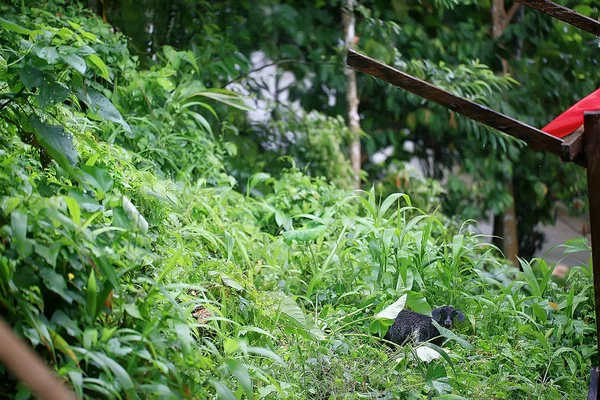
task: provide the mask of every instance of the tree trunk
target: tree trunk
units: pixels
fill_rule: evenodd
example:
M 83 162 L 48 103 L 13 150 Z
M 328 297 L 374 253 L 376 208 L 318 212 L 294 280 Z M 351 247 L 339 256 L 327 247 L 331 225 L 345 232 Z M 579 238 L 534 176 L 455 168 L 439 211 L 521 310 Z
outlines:
M 506 182 L 508 191 L 513 201 L 509 207 L 505 209 L 503 213 L 498 215 L 494 215 L 493 235 L 495 236 L 493 242 L 497 247 L 501 249 L 506 259 L 511 260 L 516 266 L 520 266 L 517 258 L 519 254 L 518 239 L 516 214 L 514 200 L 512 178 Z
M 516 212 L 516 208 L 514 202 L 513 180 L 512 175 L 505 182 L 509 194 L 512 199 L 511 205 L 505 209 L 502 215 L 494 215 L 494 223 L 493 234 L 500 237 L 494 239 L 494 243 L 501 249 L 506 259 L 512 261 L 515 265 L 519 266 L 518 257 L 519 253 Z M 496 39 L 501 36 L 513 17 L 521 6 L 519 3 L 515 2 L 507 13 L 505 7 L 504 0 L 492 0 L 491 4 L 492 28 L 492 37 Z M 508 62 L 504 59 L 501 60 L 504 74 L 508 73 Z
M 359 100 L 357 92 L 356 74 L 354 70 L 345 65 L 344 67 L 346 78 L 346 94 L 348 109 L 348 122 L 350 131 L 352 135 L 352 141 L 350 145 L 349 152 L 351 164 L 354 172 L 354 181 L 356 189 L 360 187 L 360 178 L 359 174 L 361 169 L 360 119 L 358 111 Z M 351 47 L 355 39 L 355 19 L 353 10 L 354 6 L 354 0 L 345 0 L 343 7 L 344 43 L 346 51 Z

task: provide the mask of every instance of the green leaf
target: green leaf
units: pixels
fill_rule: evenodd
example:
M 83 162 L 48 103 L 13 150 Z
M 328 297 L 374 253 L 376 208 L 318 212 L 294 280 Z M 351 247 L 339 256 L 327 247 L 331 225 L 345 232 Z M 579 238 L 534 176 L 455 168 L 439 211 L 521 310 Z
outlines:
M 98 296 L 97 285 L 95 275 L 92 267 L 87 283 L 86 291 L 87 299 L 87 307 L 89 316 L 91 321 L 95 319 L 97 307 L 97 302 Z
M 41 86 L 43 82 L 43 73 L 38 69 L 30 66 L 26 66 L 18 70 L 18 72 L 21 82 L 29 89 L 35 88 Z
M 87 91 L 77 90 L 77 96 L 80 100 L 85 102 L 90 108 L 102 118 L 107 121 L 113 122 L 121 125 L 127 132 L 131 132 L 130 127 L 116 108 L 109 99 L 93 88 L 87 88 Z
M 93 198 L 83 194 L 75 190 L 70 190 L 68 194 L 70 198 L 71 197 L 76 200 L 82 210 L 88 212 L 94 212 L 99 211 L 105 208 Z
M 473 347 L 469 342 L 457 335 L 451 331 L 440 326 L 436 321 L 432 319 L 433 324 L 438 330 L 441 335 L 449 339 L 454 340 L 462 347 L 468 349 L 473 349 Z
M 301 242 L 311 241 L 316 239 L 323 234 L 326 230 L 326 226 L 321 225 L 314 228 L 310 228 L 301 230 L 294 230 L 283 232 L 283 236 L 285 241 L 289 243 L 295 240 Z
M 34 46 L 35 52 L 35 54 L 42 59 L 46 60 L 49 64 L 53 64 L 57 62 L 59 58 L 59 55 L 55 47 L 50 46 L 46 46 L 44 47 L 36 49 Z
M 574 7 L 573 10 L 579 13 L 588 17 L 591 17 L 592 15 L 592 9 L 589 5 L 581 4 L 579 5 Z
M 131 303 L 127 304 L 126 303 L 123 307 L 126 312 L 134 318 L 143 319 L 138 308 L 135 304 Z
M 49 332 L 51 336 L 54 348 L 58 349 L 60 351 L 64 354 L 71 358 L 73 362 L 78 363 L 78 360 L 74 352 L 65 339 L 57 333 L 52 330 L 53 329 L 48 328 Z
M 397 316 L 404 308 L 406 304 L 407 298 L 407 294 L 403 294 L 401 297 L 392 304 L 381 311 L 374 317 L 377 319 L 387 319 L 394 320 Z
M 65 100 L 70 94 L 70 90 L 61 83 L 53 80 L 49 82 L 49 78 L 47 75 L 42 81 L 39 93 L 37 96 L 38 101 L 41 107 L 45 109 L 50 106 L 61 102 Z
M 427 347 L 434 350 L 446 360 L 451 367 L 453 369 L 454 369 L 454 365 L 451 359 L 445 350 L 438 346 L 432 343 L 428 342 L 427 343 L 423 343 L 423 346 Z
M 95 188 L 103 192 L 109 192 L 113 188 L 114 182 L 109 173 L 105 170 L 96 166 L 92 166 L 84 165 L 80 167 L 83 173 L 84 181 L 88 183 Z
M 193 339 L 191 335 L 189 326 L 185 323 L 178 322 L 174 324 L 174 328 L 178 338 L 179 344 L 180 342 L 181 347 L 185 354 L 190 354 L 192 347 Z
M 68 316 L 65 312 L 61 310 L 56 310 L 52 316 L 51 321 L 55 324 L 66 330 L 67 334 L 73 337 L 79 337 L 82 333 L 78 326 L 76 322 Z
M 28 222 L 28 215 L 19 211 L 15 211 L 11 213 L 12 242 L 13 242 L 16 248 L 17 252 L 21 258 L 25 258 L 29 256 L 32 252 L 33 248 L 30 240 L 26 238 Z
M 74 198 L 66 197 L 64 197 L 64 201 L 66 202 L 68 209 L 72 219 L 78 227 L 81 223 L 81 211 L 77 202 Z
M 56 266 L 56 261 L 61 248 L 62 248 L 62 243 L 56 242 L 49 247 L 43 245 L 35 244 L 35 253 L 42 257 L 48 264 L 54 267 Z
M 85 74 L 87 67 L 84 59 L 81 57 L 75 54 L 61 54 L 61 58 L 62 58 L 64 62 L 73 68 L 81 74 Z
M 44 149 L 61 167 L 75 175 L 75 173 L 72 167 L 76 164 L 78 155 L 74 145 L 72 136 L 68 134 L 59 126 L 50 125 L 41 121 L 35 117 L 31 117 L 29 120 L 33 128 L 38 141 Z
M 418 313 L 429 315 L 431 314 L 431 308 L 424 297 L 422 293 L 418 292 L 411 291 L 407 293 L 407 297 L 406 306 L 412 310 Z
M 237 290 L 243 291 L 244 290 L 243 286 L 242 286 L 237 282 L 224 273 L 220 273 L 220 276 L 222 281 L 225 285 Z
M 25 35 L 31 35 L 35 32 L 28 29 L 9 21 L 2 18 L 0 18 L 0 25 L 3 29 L 17 33 Z
M 111 82 L 111 80 L 109 76 L 109 72 L 107 67 L 103 60 L 98 56 L 95 54 L 89 54 L 86 59 L 99 69 L 101 78 L 102 77 L 109 82 Z
M 241 98 L 234 92 L 228 90 L 220 89 L 205 89 L 207 90 L 195 93 L 195 95 L 209 98 L 230 106 L 237 108 L 244 111 L 253 111 L 255 109 L 245 104 Z
M 219 381 L 211 380 L 211 384 L 214 386 L 217 393 L 217 395 L 220 400 L 237 400 L 236 396 L 234 394 L 223 382 Z
M 68 303 L 72 303 L 72 299 L 64 292 L 67 288 L 66 282 L 63 276 L 57 273 L 51 268 L 40 268 L 40 276 L 43 280 L 47 288 L 52 291 L 56 293 L 65 299 Z
M 253 399 L 253 394 L 252 381 L 247 366 L 237 360 L 233 359 L 230 359 L 225 362 L 228 368 L 232 375 L 234 375 L 242 387 L 249 399 Z
M 98 267 L 100 271 L 107 279 L 110 283 L 113 288 L 117 288 L 119 287 L 117 275 L 114 266 L 104 257 L 94 257 L 94 262 Z

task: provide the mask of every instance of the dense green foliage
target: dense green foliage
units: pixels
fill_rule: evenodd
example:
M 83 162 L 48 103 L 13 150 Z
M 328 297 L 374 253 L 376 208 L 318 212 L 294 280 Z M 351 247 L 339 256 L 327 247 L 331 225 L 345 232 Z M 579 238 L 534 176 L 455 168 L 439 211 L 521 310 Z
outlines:
M 492 37 L 491 3 L 468 0 L 386 1 L 358 1 L 356 33 L 358 37 L 357 50 L 540 128 L 572 104 L 597 88 L 600 77 L 597 67 L 598 40 L 591 35 L 522 7 L 497 39 Z M 332 116 L 345 115 L 346 96 L 343 56 L 342 2 L 338 0 L 308 2 L 295 0 L 221 1 L 212 3 L 177 1 L 158 6 L 154 0 L 138 0 L 133 2 L 106 2 L 108 17 L 134 38 L 137 53 L 148 63 L 160 44 L 171 44 L 193 49 L 203 60 L 203 77 L 217 88 L 231 82 L 242 82 L 246 91 L 272 103 L 271 120 L 265 126 L 248 121 L 244 124 L 237 123 L 235 142 L 244 147 L 245 154 L 263 160 L 255 172 L 267 169 L 274 175 L 280 166 L 274 161 L 290 147 L 282 146 L 272 153 L 273 138 L 278 137 L 280 119 L 287 123 L 294 117 L 284 112 L 291 102 L 298 102 L 307 111 L 315 110 Z M 511 181 L 519 198 L 515 201 L 521 254 L 531 256 L 540 248 L 543 237 L 537 230 L 539 223 L 553 223 L 553 206 L 560 200 L 574 212 L 585 211 L 585 176 L 578 166 L 562 163 L 554 156 L 532 151 L 515 140 L 487 129 L 442 108 L 361 74 L 359 84 L 362 129 L 370 135 L 362 138 L 363 168 L 368 174 L 367 182 L 384 181 L 395 174 L 396 160 L 419 159 L 428 177 L 448 180 L 443 206 L 444 212 L 464 218 L 482 218 L 489 212 L 499 216 L 513 201 L 506 183 Z M 275 84 L 267 87 L 261 74 L 252 74 L 252 69 L 263 65 L 250 62 L 255 57 L 276 65 Z M 593 0 L 569 0 L 562 3 L 592 17 L 598 17 L 599 9 Z M 390 147 L 394 150 L 384 163 L 376 163 L 372 155 Z M 131 11 L 138 5 L 150 10 L 143 19 Z M 159 28 L 150 33 L 144 27 L 148 22 Z M 300 150 L 296 155 L 299 166 L 304 164 Z M 398 189 L 393 186 L 386 186 L 388 194 Z M 472 178 L 465 182 L 456 172 Z M 304 148 L 302 143 L 291 148 Z M 507 0 L 504 8 L 512 6 Z
M 351 193 L 342 187 L 349 175 L 342 153 L 346 129 L 338 118 L 315 113 L 278 119 L 265 128 L 247 126 L 245 99 L 221 88 L 229 79 L 210 67 L 214 55 L 201 39 L 195 52 L 164 47 L 150 69 L 139 69 L 123 38 L 87 11 L 55 1 L 36 8 L 0 4 L 0 312 L 81 398 L 430 398 L 582 398 L 596 349 L 590 265 L 575 267 L 560 286 L 549 278 L 553 268 L 540 259 L 522 262 L 522 273 L 511 267 L 463 223 L 437 212 L 441 191 L 438 183 L 413 177 L 400 166 L 381 186 L 403 188 L 407 194 L 378 195 L 379 190 Z M 443 357 L 427 363 L 414 356 L 414 347 L 390 351 L 376 339 L 391 321 L 373 317 L 400 298 L 411 309 L 426 313 L 434 306 L 452 304 L 464 312 L 468 321 L 449 334 Z M 305 149 L 290 150 L 296 164 L 247 151 L 253 139 L 237 140 L 245 128 L 260 136 L 276 130 L 294 133 Z M 2 394 L 28 398 L 28 390 L 1 370 Z M 469 91 L 471 69 L 495 82 L 488 70 L 471 63 L 455 89 Z M 440 70 L 417 61 L 410 67 L 435 79 Z M 588 247 L 582 240 L 566 244 L 567 252 Z M 509 81 L 501 77 L 495 84 L 502 86 Z

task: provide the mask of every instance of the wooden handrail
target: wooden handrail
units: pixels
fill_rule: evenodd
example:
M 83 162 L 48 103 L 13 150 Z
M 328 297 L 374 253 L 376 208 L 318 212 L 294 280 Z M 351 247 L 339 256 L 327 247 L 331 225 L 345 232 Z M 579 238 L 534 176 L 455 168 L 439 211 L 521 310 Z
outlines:
M 369 74 L 433 102 L 485 125 L 503 132 L 522 140 L 537 150 L 547 151 L 561 157 L 565 161 L 571 161 L 585 166 L 585 161 L 580 155 L 581 150 L 580 141 L 573 142 L 580 147 L 548 134 L 536 128 L 477 103 L 454 94 L 406 73 L 350 49 L 347 58 L 347 64 L 357 70 Z
M 515 0 L 518 2 L 530 8 L 534 9 L 573 26 L 590 33 L 596 36 L 600 36 L 600 22 L 591 18 L 576 12 L 568 8 L 548 0 Z

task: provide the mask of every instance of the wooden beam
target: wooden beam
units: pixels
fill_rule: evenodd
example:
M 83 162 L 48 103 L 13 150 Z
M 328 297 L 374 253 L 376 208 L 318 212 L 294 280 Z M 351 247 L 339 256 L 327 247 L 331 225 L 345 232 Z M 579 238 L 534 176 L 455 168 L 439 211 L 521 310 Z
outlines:
M 562 153 L 561 154 L 561 159 L 564 161 L 571 161 L 579 163 L 581 165 L 585 166 L 586 162 L 585 155 L 583 149 L 583 143 L 584 129 L 583 125 L 576 130 L 574 132 L 563 138 L 563 142 L 561 146 Z
M 549 0 L 515 0 L 518 2 L 526 6 L 546 14 L 550 16 L 573 26 L 590 33 L 596 36 L 600 36 L 600 22 L 576 12 L 571 9 L 555 3 Z
M 446 91 L 433 85 L 357 52 L 349 49 L 346 63 L 357 70 L 376 77 L 415 94 L 483 124 L 508 134 L 524 141 L 535 149 L 547 151 L 558 156 L 566 155 L 565 161 L 574 161 L 583 165 L 578 156 L 581 151 L 571 147 L 572 145 L 560 139 L 510 117 L 496 112 L 484 106 Z
M 36 396 L 39 400 L 76 400 L 75 394 L 66 386 L 62 382 L 37 354 L 20 338 L 16 335 L 4 320 L 0 316 L 0 360 L 12 374 L 27 386 Z

